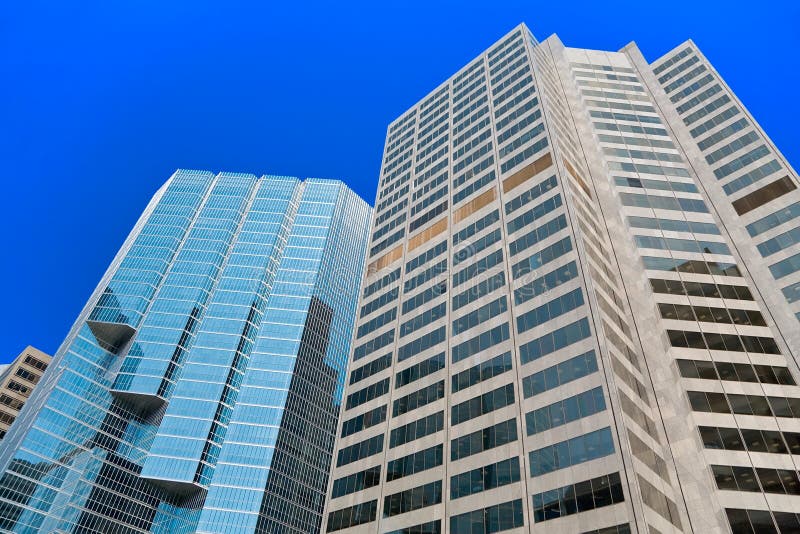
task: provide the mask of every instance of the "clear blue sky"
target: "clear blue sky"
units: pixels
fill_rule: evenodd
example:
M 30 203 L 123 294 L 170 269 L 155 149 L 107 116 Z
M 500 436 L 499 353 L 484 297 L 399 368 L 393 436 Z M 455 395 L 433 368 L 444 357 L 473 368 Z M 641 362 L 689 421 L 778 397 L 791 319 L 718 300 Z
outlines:
M 525 20 L 540 40 L 556 32 L 567 46 L 616 50 L 634 39 L 651 61 L 691 36 L 795 166 L 800 166 L 798 87 L 800 83 L 800 8 L 796 2 L 685 1 L 587 2 L 520 1 L 418 1 L 353 3 L 280 1 L 240 2 L 116 1 L 44 2 L 20 0 L 0 7 L 0 158 L 2 182 L 0 217 L 2 306 L 0 310 L 0 362 L 10 361 L 27 343 L 54 352 L 151 195 L 177 167 L 343 179 L 371 204 L 374 197 L 386 124 L 517 24 Z

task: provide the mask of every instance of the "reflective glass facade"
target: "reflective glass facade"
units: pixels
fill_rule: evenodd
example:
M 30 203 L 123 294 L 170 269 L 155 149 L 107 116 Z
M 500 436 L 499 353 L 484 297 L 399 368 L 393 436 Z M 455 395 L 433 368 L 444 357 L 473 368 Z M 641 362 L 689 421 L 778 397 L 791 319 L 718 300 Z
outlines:
M 15 532 L 313 532 L 319 529 L 336 424 L 343 390 L 359 285 L 367 242 L 371 208 L 341 182 L 242 174 L 177 171 L 156 194 L 83 311 L 12 429 L 0 454 L 0 530 Z

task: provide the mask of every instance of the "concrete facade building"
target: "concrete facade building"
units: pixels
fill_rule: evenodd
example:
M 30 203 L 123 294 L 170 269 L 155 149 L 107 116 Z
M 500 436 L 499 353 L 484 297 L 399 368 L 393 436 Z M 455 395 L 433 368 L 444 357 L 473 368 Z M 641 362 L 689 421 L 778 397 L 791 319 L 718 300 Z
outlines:
M 691 41 L 649 65 L 633 44 L 615 53 L 567 48 L 554 36 L 541 43 L 521 24 L 392 123 L 388 129 L 326 505 L 324 528 L 327 532 L 414 534 L 514 532 L 655 533 L 800 532 L 800 395 L 797 360 L 800 354 L 793 284 L 797 176 Z
M 27 346 L 14 361 L 6 366 L 0 373 L 0 441 L 4 438 L 11 425 L 16 419 L 25 403 L 38 383 L 51 360 L 51 356 L 31 346 Z
M 178 170 L 153 198 L 86 305 L 0 449 L 0 530 L 7 532 L 119 533 L 258 532 L 307 533 L 319 530 L 367 238 L 371 208 L 339 181 Z

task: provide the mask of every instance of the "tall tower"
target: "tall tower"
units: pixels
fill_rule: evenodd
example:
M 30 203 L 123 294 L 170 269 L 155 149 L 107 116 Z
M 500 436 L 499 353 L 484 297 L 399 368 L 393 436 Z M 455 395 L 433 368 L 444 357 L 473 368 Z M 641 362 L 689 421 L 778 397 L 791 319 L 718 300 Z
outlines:
M 798 532 L 800 491 L 795 454 L 800 454 L 800 407 L 794 315 L 772 280 L 753 272 L 741 248 L 753 246 L 739 221 L 721 212 L 724 198 L 710 191 L 708 169 L 693 164 L 697 157 L 655 77 L 670 75 L 663 59 L 650 67 L 633 44 L 618 52 L 569 49 L 554 36 L 539 44 L 522 24 L 389 125 L 326 508 L 326 532 L 413 534 L 550 531 L 570 533 L 687 532 Z M 779 174 L 795 187 L 796 179 L 781 158 Z
M 42 374 L 46 369 L 51 359 L 49 355 L 29 345 L 19 354 L 17 358 L 0 372 L 0 441 L 4 438 L 8 430 L 41 378 Z
M 341 182 L 178 170 L 155 195 L 76 322 L 0 449 L 0 530 L 15 532 L 286 532 L 307 533 L 319 528 L 367 238 L 371 209 Z

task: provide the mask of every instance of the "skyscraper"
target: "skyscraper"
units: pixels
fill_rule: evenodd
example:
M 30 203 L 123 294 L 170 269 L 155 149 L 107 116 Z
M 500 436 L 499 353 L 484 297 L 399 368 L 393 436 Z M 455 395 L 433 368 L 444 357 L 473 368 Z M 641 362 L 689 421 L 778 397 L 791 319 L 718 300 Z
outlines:
M 0 372 L 0 441 L 4 438 L 8 430 L 41 378 L 42 374 L 46 369 L 51 359 L 49 355 L 29 345 L 13 362 Z
M 326 532 L 411 534 L 509 532 L 622 533 L 626 532 L 799 532 L 800 390 L 797 385 L 800 349 L 793 290 L 780 291 L 793 280 L 797 176 L 691 42 L 649 65 L 632 43 L 617 53 L 567 48 L 554 36 L 541 43 L 521 24 L 389 125 L 326 508 Z
M 314 532 L 319 528 L 367 239 L 371 208 L 341 182 L 241 174 L 177 171 L 153 198 L 74 325 L 0 449 L 0 530 L 16 532 Z

